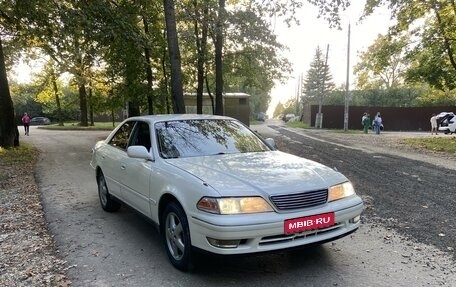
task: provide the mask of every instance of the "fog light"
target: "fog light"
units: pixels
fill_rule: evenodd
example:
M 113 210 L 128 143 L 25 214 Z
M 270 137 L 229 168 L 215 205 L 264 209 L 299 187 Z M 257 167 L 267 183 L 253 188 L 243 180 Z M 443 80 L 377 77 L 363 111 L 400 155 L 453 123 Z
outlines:
M 237 248 L 239 245 L 241 240 L 223 240 L 210 238 L 208 237 L 207 239 L 210 244 L 215 247 L 222 248 Z
M 359 215 L 355 217 L 351 219 L 350 218 L 350 223 L 356 223 L 360 221 L 360 215 Z

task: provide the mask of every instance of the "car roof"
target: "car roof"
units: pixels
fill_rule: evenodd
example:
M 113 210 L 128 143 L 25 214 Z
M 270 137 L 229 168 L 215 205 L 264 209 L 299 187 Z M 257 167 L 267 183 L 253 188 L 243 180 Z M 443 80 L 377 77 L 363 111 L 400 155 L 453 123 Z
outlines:
M 125 120 L 126 121 L 133 121 L 137 120 L 144 121 L 154 124 L 153 123 L 165 121 L 169 121 L 192 120 L 202 120 L 206 119 L 221 120 L 234 120 L 236 119 L 230 117 L 224 116 L 213 115 L 195 114 L 161 114 L 157 115 L 148 115 L 131 117 Z

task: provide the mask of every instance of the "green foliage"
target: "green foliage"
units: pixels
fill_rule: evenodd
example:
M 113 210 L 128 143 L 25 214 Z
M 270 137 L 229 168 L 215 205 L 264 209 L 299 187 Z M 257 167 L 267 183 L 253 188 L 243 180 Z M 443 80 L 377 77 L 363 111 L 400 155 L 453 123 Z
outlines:
M 108 113 L 122 109 L 126 102 L 133 102 L 143 114 L 147 109 L 148 95 L 152 100 L 155 112 L 167 112 L 172 104 L 169 93 L 169 81 L 170 69 L 164 25 L 164 8 L 159 2 L 126 0 L 110 1 L 85 1 L 65 0 L 59 1 L 31 0 L 27 1 L 1 1 L 0 10 L 4 14 L 0 20 L 0 26 L 12 36 L 8 41 L 8 49 L 15 52 L 9 58 L 11 64 L 24 55 L 30 59 L 38 56 L 55 61 L 56 73 L 68 72 L 73 76 L 70 85 L 59 83 L 58 92 L 62 100 L 62 107 L 65 117 L 84 117 L 86 107 L 96 113 Z M 294 16 L 295 11 L 303 5 L 302 1 L 291 0 L 281 1 L 227 1 L 228 6 L 224 30 L 224 92 L 244 92 L 251 95 L 250 101 L 252 114 L 266 111 L 270 101 L 270 92 L 276 80 L 283 80 L 290 71 L 290 63 L 280 54 L 285 48 L 278 42 L 267 20 L 272 15 L 285 18 L 288 23 L 299 21 Z M 180 45 L 182 57 L 185 91 L 194 91 L 196 87 L 196 37 L 201 34 L 202 21 L 207 21 L 209 33 L 205 63 L 207 81 L 206 92 L 214 92 L 214 38 L 219 2 L 211 0 L 189 1 L 175 1 Z M 56 116 L 57 104 L 55 98 L 55 91 L 44 74 L 35 84 L 37 100 L 44 113 Z M 312 4 L 321 7 L 321 15 L 337 26 L 338 13 L 350 4 L 347 0 L 335 2 L 308 0 Z M 76 94 L 83 86 L 91 96 L 87 105 L 82 93 Z M 17 93 L 16 102 L 31 103 L 35 101 L 35 97 L 27 97 L 25 101 L 19 99 L 23 96 Z M 149 65 L 152 72 L 152 83 L 148 83 L 146 69 Z M 202 17 L 204 9 L 208 9 L 207 17 Z M 147 62 L 146 51 L 150 54 Z M 28 109 L 33 107 L 20 107 Z
M 403 77 L 404 71 L 407 67 L 407 62 L 404 55 L 406 44 L 409 38 L 403 37 L 398 39 L 394 39 L 389 35 L 378 35 L 374 43 L 365 51 L 360 54 L 360 62 L 354 67 L 354 73 L 358 75 L 356 84 L 359 89 L 387 89 L 399 87 L 403 81 Z
M 281 115 L 292 114 L 296 114 L 296 108 L 297 102 L 296 104 L 296 99 L 290 99 L 284 104 L 280 103 L 280 102 L 277 104 L 273 113 L 273 117 L 275 118 Z
M 283 80 L 290 71 L 291 64 L 279 54 L 286 48 L 278 43 L 276 37 L 270 29 L 269 25 L 262 16 L 262 11 L 252 8 L 247 8 L 244 3 L 234 3 L 231 9 L 227 11 L 225 27 L 224 53 L 223 64 L 224 92 L 243 92 L 250 95 L 251 115 L 266 111 L 270 101 L 270 91 L 274 85 L 274 80 Z M 181 7 L 186 14 L 181 16 L 184 20 L 181 32 L 185 41 L 181 42 L 182 52 L 182 59 L 186 91 L 196 91 L 197 70 L 195 65 L 196 59 L 194 39 L 195 35 L 192 15 L 188 15 L 189 8 Z M 205 87 L 205 92 L 215 92 L 215 73 L 213 60 L 214 56 L 214 38 L 209 38 L 206 59 L 206 71 L 209 85 Z M 209 6 L 210 35 L 215 34 L 214 25 L 216 18 L 214 12 L 217 7 L 211 0 Z
M 273 117 L 276 118 L 280 115 L 283 115 L 284 113 L 284 109 L 285 109 L 283 104 L 279 102 L 276 106 L 273 113 Z
M 307 129 L 312 127 L 310 125 L 300 121 L 296 121 L 290 122 L 291 121 L 287 122 L 286 121 L 286 126 L 294 128 L 300 128 Z
M 103 130 L 110 131 L 114 129 L 120 122 L 114 122 L 114 126 L 112 122 L 95 122 L 93 126 L 82 126 L 77 122 L 75 121 L 71 121 L 73 122 L 65 122 L 63 126 L 53 125 L 48 125 L 39 127 L 43 129 L 56 130 Z
M 0 147 L 0 165 L 17 164 L 27 162 L 35 161 L 38 155 L 38 150 L 32 146 L 27 144 L 22 144 L 18 147 L 9 148 L 7 149 Z
M 430 86 L 441 91 L 455 90 L 456 86 L 456 72 L 454 67 L 452 67 L 449 58 L 441 55 L 445 55 L 445 48 L 434 43 L 430 42 L 423 42 L 420 48 L 413 51 L 408 57 L 412 60 L 410 69 L 407 72 L 407 80 L 412 83 L 429 83 Z
M 434 105 L 447 105 L 446 101 L 449 98 L 441 97 L 441 101 L 435 101 L 431 104 L 425 95 L 434 95 L 435 90 L 424 87 L 417 87 L 407 87 L 391 89 L 380 89 L 358 90 L 350 91 L 350 105 L 355 106 L 369 106 L 392 107 L 414 107 Z M 331 92 L 325 100 L 325 104 L 330 105 L 344 105 L 345 101 L 345 91 L 339 90 Z
M 408 43 L 408 49 L 406 52 L 407 60 L 411 65 L 407 72 L 407 82 L 422 84 L 426 83 L 431 87 L 443 91 L 450 91 L 455 89 L 456 85 L 456 58 L 455 60 L 456 31 L 453 26 L 456 21 L 455 5 L 453 1 L 436 1 L 438 0 L 424 1 L 401 0 L 395 1 L 367 0 L 365 8 L 365 16 L 369 15 L 380 5 L 387 4 L 392 12 L 392 16 L 397 20 L 396 24 L 390 28 L 390 35 L 401 41 L 403 35 L 411 34 Z M 394 51 L 389 54 L 393 55 Z
M 43 115 L 43 106 L 39 103 L 35 101 L 35 95 L 39 92 L 36 86 L 32 84 L 19 84 L 12 81 L 10 83 L 10 91 L 12 99 L 14 104 L 15 110 L 15 115 L 21 115 L 26 112 L 32 116 L 37 115 Z
M 296 114 L 296 107 L 298 103 L 297 103 L 296 99 L 289 99 L 284 105 L 283 113 L 284 115 L 289 114 Z

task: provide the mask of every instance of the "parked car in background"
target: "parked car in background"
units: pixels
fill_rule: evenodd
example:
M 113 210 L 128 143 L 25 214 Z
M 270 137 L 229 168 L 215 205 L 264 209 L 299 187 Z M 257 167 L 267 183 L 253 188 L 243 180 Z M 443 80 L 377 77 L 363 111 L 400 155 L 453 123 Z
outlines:
M 51 124 L 51 122 L 49 118 L 45 117 L 33 117 L 30 122 L 30 125 L 47 125 Z
M 336 170 L 310 160 L 276 150 L 273 139 L 263 139 L 239 121 L 229 117 L 185 114 L 181 115 L 155 115 L 127 118 L 106 139 L 95 144 L 90 165 L 94 168 L 101 206 L 105 211 L 114 212 L 124 203 L 148 218 L 159 227 L 168 257 L 173 266 L 184 271 L 190 268 L 194 249 L 222 255 L 243 254 L 277 250 L 307 245 L 324 243 L 348 235 L 359 228 L 363 203 L 349 180 Z
M 286 114 L 283 118 L 284 121 L 287 122 L 296 117 L 295 116 L 295 115 L 291 113 L 290 114 Z
M 266 120 L 266 116 L 268 116 L 263 112 L 261 112 L 257 114 L 257 120 L 260 121 L 264 121 Z
M 437 115 L 438 130 L 443 132 L 446 134 L 451 133 L 455 133 L 456 131 L 456 115 L 452 112 L 443 112 Z

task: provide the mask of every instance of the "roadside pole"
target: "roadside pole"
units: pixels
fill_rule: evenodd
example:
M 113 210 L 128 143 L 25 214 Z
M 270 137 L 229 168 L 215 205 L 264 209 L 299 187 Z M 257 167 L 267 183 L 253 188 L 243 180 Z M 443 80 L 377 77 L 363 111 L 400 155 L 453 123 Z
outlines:
M 349 74 L 350 54 L 350 24 L 349 22 L 348 29 L 348 35 L 347 54 L 347 63 L 346 82 L 345 100 L 344 113 L 344 131 L 348 131 L 348 127 L 349 101 Z

